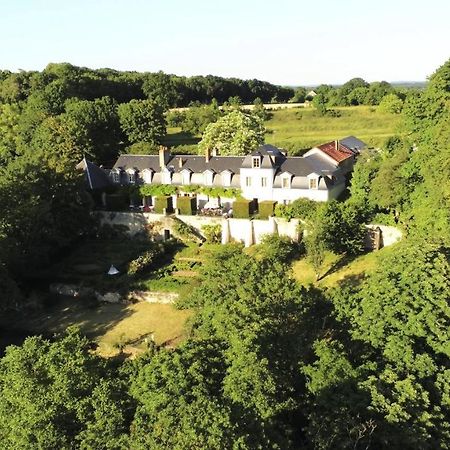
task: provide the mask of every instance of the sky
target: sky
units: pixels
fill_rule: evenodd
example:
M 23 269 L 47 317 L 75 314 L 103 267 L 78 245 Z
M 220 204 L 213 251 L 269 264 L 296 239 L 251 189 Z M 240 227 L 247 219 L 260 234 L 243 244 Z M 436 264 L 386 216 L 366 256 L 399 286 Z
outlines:
M 209 74 L 247 79 L 255 78 L 283 85 L 315 85 L 323 83 L 340 84 L 354 77 L 361 77 L 368 81 L 423 81 L 450 57 L 450 1 L 446 0 L 313 0 L 230 0 L 224 1 L 174 0 L 0 0 L 0 70 L 42 70 L 49 62 L 69 62 L 75 65 L 93 68 L 107 67 L 119 70 L 158 71 L 188 76 Z

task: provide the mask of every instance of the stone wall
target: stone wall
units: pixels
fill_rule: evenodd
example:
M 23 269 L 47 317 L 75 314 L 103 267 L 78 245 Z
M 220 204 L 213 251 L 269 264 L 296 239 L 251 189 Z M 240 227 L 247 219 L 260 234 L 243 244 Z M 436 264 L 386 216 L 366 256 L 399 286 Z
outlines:
M 398 242 L 402 239 L 403 235 L 402 231 L 394 226 L 390 226 L 377 224 L 369 224 L 365 226 L 368 232 L 365 238 L 365 248 L 372 248 L 371 236 L 371 232 L 372 232 L 379 228 L 381 232 L 381 247 L 384 247 L 392 245 Z
M 176 217 L 194 228 L 201 234 L 203 225 L 222 225 L 222 242 L 238 241 L 243 243 L 247 246 L 259 243 L 264 235 L 276 233 L 281 236 L 286 236 L 297 242 L 299 238 L 298 225 L 300 221 L 296 218 L 289 221 L 281 218 L 269 218 L 269 220 L 241 219 L 218 217 L 177 215 Z M 165 230 L 169 230 L 172 235 L 173 221 L 172 216 L 166 216 L 161 214 L 149 213 L 117 212 L 100 212 L 101 222 L 112 225 L 122 225 L 128 227 L 129 234 L 133 235 L 143 231 L 151 224 L 155 225 L 155 231 L 159 233 L 162 239 Z M 389 246 L 401 240 L 403 232 L 396 227 L 376 224 L 370 224 L 365 227 L 370 230 L 380 227 L 382 237 L 382 246 Z
M 262 237 L 268 234 L 277 233 L 280 235 L 287 236 L 296 241 L 298 240 L 298 233 L 297 229 L 299 220 L 295 219 L 289 221 L 279 218 L 271 218 L 267 220 L 235 219 L 227 219 L 222 217 L 194 216 L 177 215 L 176 217 L 194 228 L 201 234 L 203 225 L 222 225 L 222 235 L 228 235 L 228 238 L 224 242 L 236 241 L 241 242 L 248 246 L 260 242 Z M 157 231 L 161 237 L 164 235 L 164 230 L 169 230 L 172 234 L 173 222 L 172 216 L 166 216 L 161 214 L 149 213 L 117 212 L 100 212 L 101 223 L 112 225 L 119 225 L 126 226 L 130 235 L 134 235 L 145 230 L 148 225 L 157 224 Z

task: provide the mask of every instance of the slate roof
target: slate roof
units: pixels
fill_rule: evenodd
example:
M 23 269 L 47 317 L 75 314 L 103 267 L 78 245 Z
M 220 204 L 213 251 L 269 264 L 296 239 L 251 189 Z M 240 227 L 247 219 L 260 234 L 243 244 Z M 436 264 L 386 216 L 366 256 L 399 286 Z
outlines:
M 171 157 L 167 163 L 167 167 L 177 173 L 185 169 L 188 169 L 195 173 L 202 173 L 208 169 L 213 171 L 219 173 L 225 170 L 229 170 L 234 173 L 238 173 L 244 159 L 244 157 L 225 156 L 221 157 L 213 156 L 207 163 L 204 156 L 190 155 L 177 155 Z M 121 155 L 114 166 L 115 169 L 119 168 L 126 169 L 132 167 L 141 172 L 146 168 L 154 170 L 156 172 L 160 172 L 159 155 Z
M 76 167 L 77 169 L 85 171 L 84 172 L 87 184 L 90 190 L 100 189 L 104 189 L 112 184 L 110 179 L 108 175 L 108 172 L 89 161 L 84 158 Z
M 307 158 L 299 157 L 290 157 L 285 159 L 279 168 L 279 174 L 287 172 L 295 176 L 301 176 L 305 177 L 316 170 L 313 167 L 309 162 Z
M 156 172 L 160 172 L 159 161 L 159 155 L 120 155 L 113 167 L 113 169 L 123 168 L 124 169 L 135 167 L 138 171 L 142 171 L 147 168 L 152 169 Z
M 340 162 L 354 155 L 354 152 L 340 142 L 337 151 L 334 141 L 316 147 L 325 154 L 313 154 L 301 157 L 288 157 L 276 147 L 268 144 L 262 146 L 247 156 L 212 156 L 207 163 L 205 156 L 201 155 L 170 155 L 166 167 L 175 174 L 179 174 L 184 170 L 192 171 L 192 180 L 193 184 L 198 174 L 203 174 L 207 169 L 217 174 L 227 170 L 233 173 L 232 184 L 238 183 L 241 168 L 252 168 L 252 157 L 261 156 L 261 168 L 276 168 L 275 178 L 287 171 L 295 177 L 306 177 L 313 172 L 322 175 L 332 175 L 339 176 L 340 170 L 327 159 L 325 155 L 331 156 L 335 161 Z M 152 169 L 155 173 L 152 183 L 159 183 L 159 177 L 155 176 L 160 173 L 159 155 L 120 155 L 113 168 L 125 170 L 133 168 L 140 172 L 146 169 Z M 350 135 L 345 140 L 351 145 L 361 147 L 364 143 Z M 214 183 L 219 183 L 220 179 L 214 179 Z M 174 179 L 178 180 L 178 176 Z
M 357 153 L 360 153 L 363 149 L 367 147 L 367 144 L 362 141 L 354 136 L 349 136 L 340 140 L 340 143 L 351 150 Z

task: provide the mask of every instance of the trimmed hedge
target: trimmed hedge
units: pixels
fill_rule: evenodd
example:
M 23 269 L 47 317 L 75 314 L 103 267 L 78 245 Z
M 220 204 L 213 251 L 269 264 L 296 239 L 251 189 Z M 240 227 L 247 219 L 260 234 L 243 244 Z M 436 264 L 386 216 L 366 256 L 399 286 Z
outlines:
M 276 203 L 277 202 L 273 201 L 267 200 L 269 201 L 263 201 L 259 202 L 259 216 L 264 219 L 268 218 L 269 216 L 273 216 Z
M 126 210 L 128 207 L 127 200 L 126 202 L 126 197 L 121 193 L 116 193 L 114 194 L 107 194 L 105 198 L 105 205 L 107 210 L 114 211 L 119 211 Z
M 179 213 L 182 215 L 191 215 L 195 214 L 196 210 L 197 201 L 196 197 L 181 196 L 177 198 L 177 208 L 179 209 Z
M 167 213 L 173 212 L 172 200 L 172 196 L 156 196 L 155 199 L 154 210 L 156 213 L 163 214 L 165 208 Z
M 254 209 L 254 204 L 253 200 L 241 199 L 239 199 L 234 202 L 232 207 L 233 211 L 233 217 L 236 218 L 249 218 L 252 213 L 253 215 Z

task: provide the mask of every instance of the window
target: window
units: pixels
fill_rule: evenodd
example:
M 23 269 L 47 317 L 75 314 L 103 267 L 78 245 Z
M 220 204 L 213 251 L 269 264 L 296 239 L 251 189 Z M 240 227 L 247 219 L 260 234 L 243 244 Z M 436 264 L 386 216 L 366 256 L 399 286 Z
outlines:
M 251 177 L 246 177 L 245 179 L 245 183 L 246 187 L 251 187 Z
M 267 187 L 267 179 L 268 178 L 265 177 L 261 178 L 261 187 Z
M 282 188 L 284 188 L 289 189 L 290 187 L 290 179 L 288 177 L 284 177 L 283 179 L 282 177 Z
M 317 189 L 317 179 L 315 178 L 311 178 L 309 181 L 309 188 L 312 189 Z
M 129 183 L 134 183 L 135 181 L 135 173 L 131 172 L 130 173 L 129 171 L 128 176 Z
M 258 155 L 257 157 L 253 157 L 252 160 L 252 168 L 260 168 L 260 158 Z
M 119 183 L 120 181 L 120 176 L 119 172 L 112 172 L 113 182 L 115 183 Z

